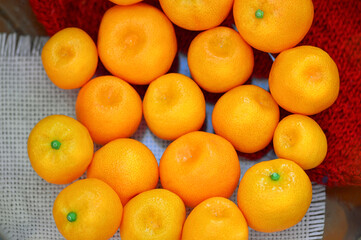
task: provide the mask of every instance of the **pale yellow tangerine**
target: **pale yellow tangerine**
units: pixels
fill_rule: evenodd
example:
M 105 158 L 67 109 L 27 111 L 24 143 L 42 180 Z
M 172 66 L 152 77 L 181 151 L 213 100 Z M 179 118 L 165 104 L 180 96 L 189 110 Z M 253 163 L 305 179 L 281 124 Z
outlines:
M 43 47 L 41 56 L 44 69 L 51 81 L 58 87 L 64 89 L 72 89 L 81 87 L 88 81 L 89 81 L 96 71 L 98 60 L 98 55 L 96 45 L 88 34 L 79 28 L 65 28 L 51 37 Z
M 185 218 L 186 213 L 184 204 L 180 198 L 176 194 L 164 189 L 156 189 L 144 192 L 136 196 L 127 203 L 124 208 L 123 220 L 120 227 L 121 240 L 149 240 L 180 239 L 182 228 Z
M 70 117 L 63 115 L 50 115 L 39 121 L 34 127 L 30 133 L 27 144 L 28 155 L 32 166 L 38 175 L 48 182 L 55 184 L 67 184 L 77 179 L 85 172 L 93 157 L 93 142 L 87 129 L 81 123 Z M 53 141 L 57 141 L 57 148 L 52 147 Z
M 300 165 L 305 170 L 314 168 L 321 164 L 327 153 L 327 139 L 321 127 L 312 118 L 298 114 L 293 114 L 282 119 L 276 128 L 273 139 L 273 143 L 275 152 L 278 157 L 288 159 L 293 161 Z
M 187 76 L 177 73 L 170 73 L 160 77 L 151 83 L 148 88 L 144 97 L 143 103 L 144 117 L 149 128 L 157 137 L 168 140 L 173 140 L 189 132 L 195 131 L 200 129 L 204 121 L 206 112 L 205 107 L 205 100 L 202 91 L 194 81 Z
M 312 197 L 312 185 L 308 176 L 302 168 L 292 161 L 284 159 L 277 159 L 258 163 L 247 170 L 240 183 L 237 197 L 238 205 L 245 217 L 249 226 L 256 231 L 267 232 L 274 232 L 284 230 L 297 224 L 305 215 L 311 203 Z M 272 179 L 272 174 L 277 174 L 279 178 Z
M 319 48 L 311 46 L 300 46 L 282 52 L 276 58 L 272 66 L 269 77 L 269 86 L 271 94 L 277 103 L 283 108 L 290 112 L 306 115 L 311 115 L 316 114 L 330 107 L 336 100 L 338 96 L 340 82 L 338 69 L 336 64 L 330 56 L 323 50 Z

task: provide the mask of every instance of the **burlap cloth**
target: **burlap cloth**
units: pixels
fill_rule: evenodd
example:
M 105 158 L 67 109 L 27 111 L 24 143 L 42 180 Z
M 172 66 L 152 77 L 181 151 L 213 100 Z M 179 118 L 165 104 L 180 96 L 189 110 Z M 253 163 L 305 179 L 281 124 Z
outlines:
M 61 90 L 50 82 L 43 69 L 40 56 L 41 49 L 47 38 L 18 37 L 14 34 L 8 35 L 0 33 L 0 82 L 1 86 L 0 95 L 1 130 L 0 143 L 0 239 L 17 239 L 21 240 L 63 239 L 56 227 L 52 215 L 53 202 L 57 195 L 65 186 L 49 184 L 40 178 L 31 167 L 27 154 L 27 138 L 32 128 L 40 119 L 52 114 L 63 114 L 75 118 L 75 101 L 79 90 Z M 250 239 L 268 240 L 273 239 L 303 240 L 314 239 L 322 239 L 325 213 L 325 187 L 313 183 L 313 199 L 309 210 L 301 222 L 295 226 L 285 231 L 269 234 L 261 233 L 251 230 Z M 169 142 L 157 139 L 147 128 L 143 120 L 139 129 L 133 137 L 148 146 L 155 155 L 158 161 Z M 275 154 L 271 151 L 261 159 L 254 161 L 248 161 L 241 157 L 240 158 L 242 176 L 248 168 L 257 162 L 276 158 Z M 213 103 L 207 103 L 207 118 L 204 131 L 213 132 L 210 116 L 213 108 Z M 183 59 L 179 61 L 180 71 L 185 74 L 190 74 Z M 254 84 L 262 84 L 266 81 L 254 81 Z M 230 200 L 237 201 L 234 193 Z M 113 238 L 120 239 L 119 232 Z

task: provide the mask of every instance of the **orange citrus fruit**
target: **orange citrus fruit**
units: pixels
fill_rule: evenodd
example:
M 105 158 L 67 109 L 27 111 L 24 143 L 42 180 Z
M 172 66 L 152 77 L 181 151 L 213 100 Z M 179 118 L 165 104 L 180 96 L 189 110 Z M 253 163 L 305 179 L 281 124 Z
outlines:
M 292 161 L 283 159 L 277 159 L 258 163 L 247 170 L 240 183 L 237 198 L 239 207 L 243 213 L 250 227 L 257 231 L 264 232 L 270 232 L 281 231 L 291 227 L 298 223 L 305 215 L 311 203 L 312 197 L 312 185 L 307 175 L 301 167 Z
M 192 41 L 188 51 L 188 63 L 193 79 L 197 82 L 199 86 L 209 92 L 218 93 L 227 91 L 246 82 L 251 75 L 254 64 L 254 58 L 252 49 L 241 37 L 237 32 L 230 28 L 224 27 L 218 27 L 202 32 Z
M 143 1 L 141 0 L 109 0 L 112 2 L 118 5 L 129 5 L 137 3 Z
M 279 158 L 283 158 L 291 160 L 295 162 L 305 170 L 314 168 L 321 164 L 326 156 L 327 150 L 327 140 L 323 131 L 316 121 L 306 116 L 297 114 L 293 114 L 286 117 L 280 121 L 274 133 L 273 141 L 274 151 Z
M 143 101 L 144 117 L 150 130 L 157 136 L 162 139 L 173 140 L 189 132 L 195 131 L 201 128 L 205 118 L 206 113 L 205 104 L 205 100 L 202 91 L 194 81 L 186 76 L 178 73 L 172 73 L 161 76 L 150 84 L 145 94 Z
M 81 123 L 70 117 L 63 115 L 50 115 L 39 121 L 31 131 L 28 139 L 27 146 L 28 155 L 32 166 L 36 173 L 45 180 L 50 183 L 57 184 L 67 184 L 77 179 L 85 172 L 93 157 L 93 142 L 88 131 Z
M 155 188 L 158 182 L 159 177 L 158 170 L 158 164 L 152 152 L 142 143 L 133 139 L 125 138 L 121 138 L 110 142 L 98 150 L 95 154 L 92 162 L 88 169 L 87 174 L 87 178 L 97 178 L 109 184 L 117 193 L 123 205 L 124 205 L 134 196 L 142 192 Z
M 54 35 L 47 41 L 42 50 L 41 58 L 45 71 L 52 82 L 58 87 L 64 89 L 74 89 L 82 86 L 92 78 L 96 70 L 98 62 L 98 55 L 96 45 L 88 34 L 79 28 L 65 28 Z
M 106 240 L 113 236 L 116 232 L 121 222 L 122 216 L 123 208 L 118 196 L 112 188 L 100 180 L 94 179 L 83 179 L 75 182 L 68 186 L 60 192 L 55 200 L 53 208 L 53 215 L 57 228 L 64 237 L 69 240 L 81 240 L 85 239 L 90 240 Z
M 133 87 L 126 82 L 114 76 L 102 76 L 93 79 L 80 90 L 77 98 L 75 107 L 78 120 L 87 127 L 94 141 L 95 142 L 103 145 L 112 140 L 123 137 L 130 137 L 137 129 L 141 121 L 142 115 L 142 102 L 140 97 Z
M 275 60 L 272 66 L 269 77 L 269 85 L 272 96 L 281 107 L 292 113 L 298 113 L 306 115 L 311 115 L 316 114 L 330 107 L 336 100 L 338 96 L 340 83 L 338 69 L 335 63 L 332 59 L 326 52 L 319 48 L 311 46 L 302 46 L 287 50 L 279 54 Z
M 279 108 L 277 104 L 269 93 L 260 87 L 252 85 L 242 85 L 231 90 L 224 94 L 216 103 L 212 115 L 212 121 L 215 132 L 219 135 L 230 141 L 237 150 L 241 152 L 250 153 L 256 152 L 263 149 L 271 142 L 274 132 L 279 120 Z
M 231 196 L 238 183 L 240 175 L 240 166 L 237 154 L 232 145 L 225 139 L 217 135 L 205 132 L 196 131 L 184 135 L 172 142 L 166 149 L 161 158 L 159 168 L 162 187 L 175 193 L 180 196 L 187 206 L 194 207 L 205 199 L 218 196 L 227 198 Z
M 154 189 L 139 194 L 132 199 L 125 205 L 123 219 L 120 229 L 121 240 L 180 240 L 182 229 L 186 214 L 185 206 L 181 199 L 176 194 L 164 189 Z
M 153 80 L 167 72 L 171 66 L 177 51 L 177 42 L 173 26 L 166 16 L 159 10 L 152 6 L 141 3 L 127 6 L 115 6 L 109 9 L 104 15 L 100 25 L 98 37 L 98 46 L 99 56 L 103 64 L 112 74 L 121 78 L 133 84 L 139 84 L 141 85 L 148 84 Z
M 185 221 L 182 233 L 182 240 L 211 240 L 209 239 L 218 240 L 248 240 L 248 228 L 247 223 L 242 213 L 235 203 L 234 203 L 228 199 L 220 197 L 213 197 L 202 202 L 193 209 Z
M 225 19 L 228 15 L 231 9 L 233 4 L 233 0 L 227 0 L 219 1 L 215 0 L 193 1 L 162 0 L 159 1 L 164 12 L 169 18 L 172 22 L 182 28 L 189 30 L 197 30 L 197 31 L 209 29 L 217 26 L 221 24 Z
M 271 1 L 269 0 L 234 0 L 233 14 L 236 26 L 243 39 L 256 49 L 266 52 L 277 53 L 295 46 L 303 39 L 311 27 L 314 15 L 314 10 L 312 0 L 292 0 L 294 1 L 276 0 Z

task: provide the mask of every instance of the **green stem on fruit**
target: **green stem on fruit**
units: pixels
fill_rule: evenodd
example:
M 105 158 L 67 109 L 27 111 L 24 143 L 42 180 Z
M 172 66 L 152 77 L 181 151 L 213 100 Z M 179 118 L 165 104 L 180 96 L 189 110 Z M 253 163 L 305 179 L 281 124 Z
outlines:
M 70 212 L 69 214 L 68 212 L 67 219 L 69 222 L 73 222 L 76 221 L 77 217 L 77 214 L 74 212 Z
M 262 10 L 258 9 L 255 13 L 256 18 L 262 19 L 264 15 L 264 12 Z
M 270 176 L 270 178 L 274 181 L 278 181 L 280 177 L 281 176 L 277 173 L 272 173 Z
M 55 140 L 51 142 L 51 146 L 53 149 L 58 150 L 60 148 L 61 144 L 58 140 Z

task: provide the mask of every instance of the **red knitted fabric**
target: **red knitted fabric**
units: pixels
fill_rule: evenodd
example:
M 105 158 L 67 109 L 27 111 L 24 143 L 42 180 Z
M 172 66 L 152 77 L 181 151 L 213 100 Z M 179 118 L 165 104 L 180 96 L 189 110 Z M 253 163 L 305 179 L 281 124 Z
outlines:
M 341 83 L 339 96 L 336 102 L 332 107 L 312 117 L 320 124 L 328 139 L 328 153 L 326 158 L 320 166 L 307 172 L 312 181 L 331 186 L 361 185 L 361 51 L 361 0 L 313 0 L 315 9 L 315 15 L 313 24 L 309 32 L 300 45 L 311 45 L 319 47 L 327 51 L 334 60 L 339 68 Z M 53 1 L 43 0 L 29 0 L 32 7 L 38 19 L 44 26 L 50 36 L 63 28 L 72 26 L 81 28 L 87 32 L 96 40 L 99 24 L 103 14 L 113 4 L 107 0 L 57 0 Z M 255 50 L 255 63 L 254 76 L 267 78 L 272 62 L 268 55 L 259 51 Z M 198 33 L 175 27 L 180 50 L 186 52 L 190 42 Z M 255 154 L 246 155 L 251 158 L 258 158 L 272 147 L 268 145 L 267 149 Z M 222 25 L 230 26 L 234 23 L 231 13 Z M 155 0 L 144 1 L 159 8 L 159 2 Z M 283 116 L 288 114 L 281 110 Z M 215 96 L 210 96 L 211 101 Z

